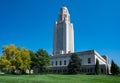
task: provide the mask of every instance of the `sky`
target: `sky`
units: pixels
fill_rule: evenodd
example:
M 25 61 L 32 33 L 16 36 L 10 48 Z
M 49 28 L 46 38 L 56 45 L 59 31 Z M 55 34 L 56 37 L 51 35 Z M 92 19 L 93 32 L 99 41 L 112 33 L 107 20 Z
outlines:
M 111 60 L 113 59 L 120 67 L 120 0 L 0 0 L 0 55 L 2 55 L 2 47 L 5 45 L 15 44 L 15 46 L 18 46 L 26 48 L 30 50 L 36 51 L 41 48 L 45 49 L 50 54 L 52 54 L 53 48 L 53 34 L 54 24 L 56 20 L 57 22 L 58 16 L 58 14 L 62 6 L 66 6 L 68 8 L 70 15 L 71 22 L 73 23 L 74 29 L 74 36 L 75 52 L 83 51 L 88 50 L 96 50 L 99 54 L 103 55 L 107 55 Z

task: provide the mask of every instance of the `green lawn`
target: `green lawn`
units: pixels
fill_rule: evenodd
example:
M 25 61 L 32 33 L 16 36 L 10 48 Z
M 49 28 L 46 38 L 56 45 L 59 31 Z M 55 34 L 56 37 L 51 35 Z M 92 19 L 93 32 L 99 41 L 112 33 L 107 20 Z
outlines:
M 120 76 L 116 76 L 104 75 L 97 75 L 99 76 L 95 75 L 60 75 L 54 74 L 56 75 L 52 74 L 48 74 L 44 75 L 0 75 L 0 83 L 120 83 Z

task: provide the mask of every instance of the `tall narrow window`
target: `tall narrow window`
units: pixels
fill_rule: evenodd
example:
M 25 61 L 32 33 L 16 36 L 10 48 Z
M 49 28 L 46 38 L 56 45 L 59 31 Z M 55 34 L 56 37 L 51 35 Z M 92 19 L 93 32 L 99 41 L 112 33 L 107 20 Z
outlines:
M 90 65 L 91 62 L 91 58 L 88 58 L 88 62 Z
M 80 63 L 82 64 L 82 59 L 80 59 Z
M 51 63 L 53 67 L 54 62 L 52 61 Z
M 66 65 L 66 60 L 64 60 L 64 65 Z
M 60 65 L 62 65 L 62 61 L 60 61 Z
M 56 64 L 57 66 L 57 62 L 56 60 Z

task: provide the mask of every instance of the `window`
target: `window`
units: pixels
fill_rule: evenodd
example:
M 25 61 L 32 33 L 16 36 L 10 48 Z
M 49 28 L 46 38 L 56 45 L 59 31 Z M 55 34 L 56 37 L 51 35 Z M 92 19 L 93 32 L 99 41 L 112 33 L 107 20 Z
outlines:
M 101 73 L 103 73 L 104 68 L 103 70 L 101 67 Z
M 92 72 L 92 68 L 91 67 L 90 72 Z
M 82 59 L 80 59 L 80 63 L 82 64 Z
M 62 61 L 60 61 L 60 65 L 62 65 Z
M 84 72 L 84 69 L 82 69 L 82 72 Z
M 88 71 L 89 73 L 89 68 Z
M 90 65 L 91 62 L 91 58 L 88 58 L 88 62 Z
M 56 60 L 56 64 L 57 66 L 57 62 Z
M 54 62 L 52 61 L 51 63 L 53 67 Z
M 66 65 L 66 60 L 64 60 L 64 65 Z
M 86 69 L 84 69 L 84 72 L 86 72 Z

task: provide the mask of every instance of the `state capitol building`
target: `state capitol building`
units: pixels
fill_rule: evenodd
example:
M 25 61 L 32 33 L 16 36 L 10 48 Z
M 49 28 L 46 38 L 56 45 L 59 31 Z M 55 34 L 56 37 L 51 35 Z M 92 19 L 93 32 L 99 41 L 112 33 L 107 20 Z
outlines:
M 95 68 L 96 60 L 98 60 L 99 61 L 101 73 L 105 74 L 109 74 L 110 72 L 110 66 L 108 57 L 104 55 L 105 56 L 101 56 L 98 52 L 94 50 L 90 50 L 78 52 L 74 52 L 74 30 L 73 25 L 70 20 L 70 15 L 68 10 L 67 7 L 63 6 L 60 10 L 58 17 L 58 19 L 55 23 L 54 28 L 54 32 L 53 49 L 53 56 L 50 57 L 50 71 L 54 73 L 66 73 L 68 71 L 67 68 L 68 65 L 70 60 L 70 55 L 71 57 L 72 53 L 76 53 L 79 57 L 81 61 L 81 66 L 80 71 L 81 69 L 80 73 L 84 73 L 89 74 L 89 73 L 94 74 L 95 72 Z

